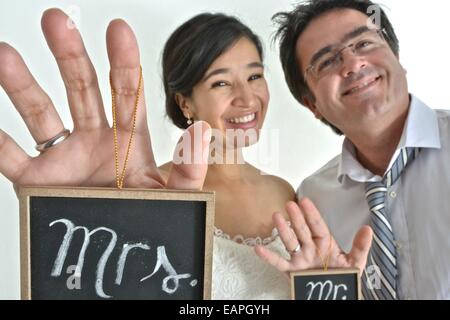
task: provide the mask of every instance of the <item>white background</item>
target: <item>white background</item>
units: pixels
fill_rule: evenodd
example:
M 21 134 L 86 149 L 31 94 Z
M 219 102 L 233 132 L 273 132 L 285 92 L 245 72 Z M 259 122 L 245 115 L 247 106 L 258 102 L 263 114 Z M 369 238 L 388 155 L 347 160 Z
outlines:
M 271 92 L 271 102 L 265 125 L 266 130 L 279 130 L 279 145 L 263 137 L 259 145 L 269 146 L 262 151 L 254 147 L 247 151 L 247 160 L 271 173 L 285 178 L 296 188 L 302 180 L 340 152 L 341 138 L 337 137 L 292 98 L 284 81 L 276 46 L 270 43 L 275 28 L 270 19 L 274 13 L 290 9 L 295 2 L 291 0 L 163 0 L 148 0 L 54 1 L 0 0 L 0 41 L 5 41 L 18 50 L 42 87 L 48 92 L 68 128 L 72 128 L 65 92 L 56 64 L 46 44 L 40 29 L 41 14 L 45 9 L 56 6 L 68 12 L 79 12 L 80 30 L 93 63 L 96 68 L 108 113 L 110 113 L 110 99 L 108 79 L 109 68 L 105 43 L 105 32 L 109 21 L 115 18 L 123 18 L 132 26 L 139 42 L 146 86 L 145 91 L 154 151 L 158 165 L 168 161 L 180 133 L 164 116 L 164 96 L 161 81 L 160 57 L 164 42 L 176 27 L 192 16 L 204 11 L 223 12 L 238 16 L 260 36 L 265 45 L 267 78 Z M 410 91 L 434 108 L 450 109 L 450 94 L 448 77 L 450 73 L 448 30 L 448 16 L 449 2 L 441 0 L 419 1 L 383 0 L 400 40 L 401 60 L 408 73 Z M 19 257 L 19 220 L 17 199 L 10 183 L 0 174 L 0 299 L 16 299 L 20 298 L 19 279 L 20 264 Z M 3 90 L 0 90 L 0 128 L 8 133 L 30 154 L 35 155 L 34 144 L 24 124 Z

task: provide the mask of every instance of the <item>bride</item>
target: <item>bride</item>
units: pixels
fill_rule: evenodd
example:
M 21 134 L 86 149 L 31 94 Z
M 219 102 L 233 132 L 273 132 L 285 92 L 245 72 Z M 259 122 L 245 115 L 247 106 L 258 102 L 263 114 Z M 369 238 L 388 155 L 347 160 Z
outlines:
M 283 256 L 288 257 L 284 246 L 274 229 L 272 217 L 274 212 L 280 212 L 287 218 L 284 208 L 286 203 L 296 198 L 293 188 L 284 179 L 262 173 L 259 169 L 244 161 L 241 149 L 257 142 L 268 109 L 269 93 L 264 75 L 263 52 L 260 40 L 251 30 L 236 18 L 227 15 L 206 13 L 195 16 L 176 29 L 166 43 L 163 54 L 163 78 L 166 97 L 166 113 L 177 128 L 186 129 L 194 122 L 200 120 L 208 122 L 212 129 L 215 140 L 211 145 L 208 169 L 203 189 L 216 192 L 214 252 L 213 259 L 213 299 L 288 299 L 290 294 L 288 278 L 258 257 L 253 250 L 255 245 L 264 245 Z M 160 171 L 166 180 L 173 166 L 171 162 L 161 166 Z
M 0 130 L 0 173 L 10 180 L 16 189 L 21 186 L 51 185 L 56 186 L 111 187 L 116 185 L 114 174 L 114 131 L 107 119 L 95 71 L 77 28 L 67 28 L 67 16 L 60 9 L 48 9 L 42 17 L 43 31 L 48 44 L 57 61 L 65 85 L 74 126 L 70 135 L 50 98 L 39 85 L 16 50 L 8 44 L 0 43 L 0 83 L 25 122 L 32 137 L 40 147 L 38 156 L 28 155 L 7 132 Z M 189 121 L 205 120 L 215 129 L 221 132 L 241 130 L 251 138 L 251 130 L 257 134 L 263 123 L 267 109 L 269 97 L 262 61 L 262 50 L 258 38 L 246 27 L 232 17 L 205 14 L 193 18 L 174 33 L 166 45 L 163 61 L 168 113 L 175 124 L 182 128 L 187 127 Z M 282 241 L 273 233 L 272 212 L 279 211 L 285 216 L 283 209 L 286 201 L 294 199 L 294 192 L 288 183 L 276 177 L 261 174 L 259 170 L 246 163 L 221 165 L 217 163 L 209 166 L 204 189 L 217 191 L 216 224 L 213 273 L 213 299 L 250 299 L 289 298 L 289 282 L 285 276 L 256 255 L 252 245 L 265 244 L 267 248 L 286 256 Z M 146 104 L 143 95 L 139 102 L 133 153 L 127 167 L 126 188 L 200 189 L 207 171 L 205 163 L 198 165 L 166 164 L 161 175 L 155 163 L 146 116 Z M 122 93 L 117 95 L 117 105 L 130 106 L 135 99 L 131 92 L 139 92 L 137 85 L 141 69 L 138 45 L 132 30 L 123 20 L 114 20 L 109 24 L 106 36 L 112 86 Z M 234 144 L 234 140 L 218 142 L 230 148 L 214 148 L 219 153 L 210 157 L 216 159 L 231 154 L 242 158 L 242 148 L 257 141 L 258 135 L 240 144 Z M 128 129 L 134 108 L 117 108 L 117 120 L 122 129 Z M 205 122 L 199 121 L 184 131 L 183 138 L 199 129 L 205 134 L 210 128 Z M 128 141 L 121 138 L 119 150 L 126 150 Z M 201 146 L 207 150 L 208 141 Z

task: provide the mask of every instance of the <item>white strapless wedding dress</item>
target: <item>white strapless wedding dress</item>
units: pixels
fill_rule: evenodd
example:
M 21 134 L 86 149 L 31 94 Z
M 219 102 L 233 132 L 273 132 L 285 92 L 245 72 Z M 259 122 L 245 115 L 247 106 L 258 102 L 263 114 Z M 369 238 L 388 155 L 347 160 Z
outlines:
M 214 235 L 213 267 L 212 282 L 212 298 L 223 300 L 227 299 L 246 300 L 251 300 L 260 299 L 264 300 L 275 299 L 290 299 L 290 285 L 288 277 L 258 257 L 254 251 L 253 247 L 257 244 L 261 244 L 265 246 L 286 258 L 290 258 L 276 230 L 277 229 L 273 229 L 272 236 L 265 239 L 257 238 L 245 239 L 241 236 L 237 236 L 232 239 L 226 234 L 219 229 L 215 228 Z

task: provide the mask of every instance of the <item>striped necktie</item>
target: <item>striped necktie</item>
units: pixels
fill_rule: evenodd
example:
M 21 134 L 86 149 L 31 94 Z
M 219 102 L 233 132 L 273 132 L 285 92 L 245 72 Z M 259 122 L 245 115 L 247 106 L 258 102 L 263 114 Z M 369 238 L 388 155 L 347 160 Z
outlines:
M 381 182 L 370 182 L 366 183 L 366 196 L 369 206 L 371 214 L 371 226 L 374 233 L 372 245 L 369 253 L 367 263 L 363 275 L 363 295 L 366 300 L 397 300 L 397 280 L 398 276 L 397 265 L 397 258 L 395 240 L 390 222 L 390 219 L 385 207 L 385 202 L 388 189 L 396 182 L 404 170 L 417 156 L 420 150 L 419 148 L 403 148 L 390 170 L 386 173 Z

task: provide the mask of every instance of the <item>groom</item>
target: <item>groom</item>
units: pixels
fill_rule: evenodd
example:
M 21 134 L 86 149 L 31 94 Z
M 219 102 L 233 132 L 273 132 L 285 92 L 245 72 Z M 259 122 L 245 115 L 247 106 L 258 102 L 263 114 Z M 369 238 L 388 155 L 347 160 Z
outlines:
M 362 225 L 369 224 L 373 232 L 373 241 L 363 273 L 363 295 L 367 299 L 450 299 L 450 239 L 450 202 L 448 198 L 450 191 L 450 112 L 432 109 L 408 91 L 406 73 L 399 60 L 399 44 L 393 28 L 383 10 L 368 0 L 311 0 L 302 3 L 290 12 L 276 14 L 275 19 L 279 24 L 280 56 L 287 84 L 295 98 L 335 132 L 345 136 L 342 153 L 304 181 L 298 189 L 298 198 L 308 197 L 314 202 L 326 223 L 321 220 L 317 211 L 314 220 L 305 221 L 310 228 L 297 226 L 296 233 L 298 239 L 285 237 L 286 248 L 295 248 L 298 243 L 303 246 L 313 237 L 318 249 L 326 250 L 327 225 L 336 242 L 346 250 L 352 248 L 352 237 L 362 227 L 354 242 L 364 247 L 371 232 Z M 281 270 L 288 271 L 304 267 L 307 251 L 293 256 L 291 260 L 282 262 L 276 255 L 260 248 L 260 255 Z M 300 200 L 300 208 L 292 209 L 291 220 L 297 210 L 307 218 L 312 215 L 304 212 L 312 205 L 306 200 Z M 334 265 L 338 267 L 346 265 L 335 260 Z M 322 230 L 318 230 L 314 223 L 321 223 Z

